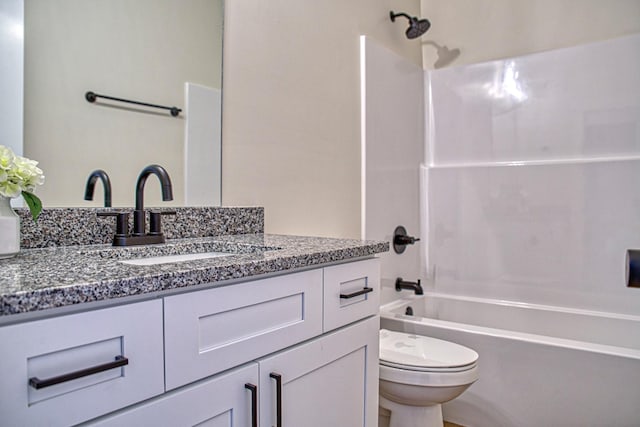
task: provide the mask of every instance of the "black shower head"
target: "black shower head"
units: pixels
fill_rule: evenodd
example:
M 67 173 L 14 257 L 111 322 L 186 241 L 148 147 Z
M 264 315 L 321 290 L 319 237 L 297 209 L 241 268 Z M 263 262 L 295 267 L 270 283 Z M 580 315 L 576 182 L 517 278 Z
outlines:
M 395 22 L 395 18 L 399 16 L 406 17 L 409 21 L 409 27 L 406 31 L 406 37 L 410 39 L 414 39 L 419 37 L 428 31 L 430 27 L 430 22 L 426 19 L 419 19 L 416 17 L 411 17 L 405 13 L 397 13 L 397 14 L 390 10 L 390 18 L 392 22 Z

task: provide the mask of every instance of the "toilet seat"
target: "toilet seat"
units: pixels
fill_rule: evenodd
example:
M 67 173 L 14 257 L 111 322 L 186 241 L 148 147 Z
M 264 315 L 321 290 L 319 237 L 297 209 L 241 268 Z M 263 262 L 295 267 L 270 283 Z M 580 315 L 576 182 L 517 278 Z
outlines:
M 461 345 L 434 338 L 386 330 L 382 329 L 380 333 L 380 366 L 397 370 L 405 370 L 418 373 L 452 373 L 468 371 L 476 367 L 478 358 L 478 354 L 474 351 Z
M 380 360 L 380 365 L 398 369 L 402 369 L 415 372 L 429 372 L 438 373 L 459 372 L 468 370 L 476 366 L 475 362 L 468 365 L 461 366 L 457 367 L 445 368 L 421 367 L 392 363 L 384 360 Z

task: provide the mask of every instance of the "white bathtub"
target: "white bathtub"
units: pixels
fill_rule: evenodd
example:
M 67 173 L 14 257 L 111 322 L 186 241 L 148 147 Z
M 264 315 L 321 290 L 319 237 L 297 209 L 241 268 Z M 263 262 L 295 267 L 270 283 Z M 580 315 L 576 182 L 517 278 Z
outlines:
M 441 294 L 428 293 L 423 296 L 412 296 L 386 304 L 381 309 L 381 327 L 444 339 L 470 347 L 479 353 L 480 379 L 461 396 L 443 407 L 444 419 L 470 427 L 478 426 L 493 427 L 503 426 L 528 427 L 554 426 L 563 427 L 640 426 L 640 316 L 625 315 Z M 412 307 L 414 316 L 404 315 L 408 306 Z

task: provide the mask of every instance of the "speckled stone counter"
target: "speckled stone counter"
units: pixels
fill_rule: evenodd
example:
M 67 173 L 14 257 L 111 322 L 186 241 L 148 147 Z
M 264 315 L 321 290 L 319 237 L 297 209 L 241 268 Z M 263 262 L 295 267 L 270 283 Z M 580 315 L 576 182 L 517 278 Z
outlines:
M 233 280 L 284 272 L 366 257 L 389 250 L 388 242 L 371 242 L 356 240 L 256 234 L 236 234 L 232 235 L 169 240 L 167 244 L 122 248 L 115 248 L 109 245 L 64 246 L 24 250 L 15 258 L 0 261 L 0 321 L 22 313 L 42 312 L 47 310 L 135 296 L 157 296 L 159 292 L 169 292 L 207 284 L 214 286 L 229 284 Z M 212 251 L 230 253 L 231 255 L 213 258 L 144 266 L 124 264 L 123 260 L 174 254 Z

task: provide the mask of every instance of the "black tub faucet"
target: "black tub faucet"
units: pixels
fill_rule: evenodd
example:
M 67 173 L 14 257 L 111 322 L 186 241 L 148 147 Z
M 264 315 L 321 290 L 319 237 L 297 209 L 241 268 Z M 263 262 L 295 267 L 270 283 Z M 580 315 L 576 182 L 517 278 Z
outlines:
M 149 165 L 142 170 L 139 176 L 136 184 L 134 217 L 133 230 L 133 236 L 141 236 L 145 235 L 146 224 L 144 206 L 144 187 L 147 179 L 151 174 L 155 174 L 159 179 L 161 184 L 162 200 L 165 201 L 169 201 L 173 200 L 171 180 L 166 170 L 162 167 L 158 165 Z M 151 230 L 153 234 L 155 230 Z
M 423 295 L 423 289 L 420 282 L 420 279 L 417 280 L 417 282 L 404 281 L 402 278 L 398 277 L 395 283 L 395 288 L 398 292 L 404 289 L 413 290 L 416 295 Z
M 85 190 L 84 200 L 88 201 L 93 200 L 94 191 L 96 182 L 99 178 L 102 182 L 104 191 L 104 207 L 112 207 L 111 187 L 111 183 L 108 175 L 105 171 L 101 169 L 97 169 L 90 174 L 86 183 Z

